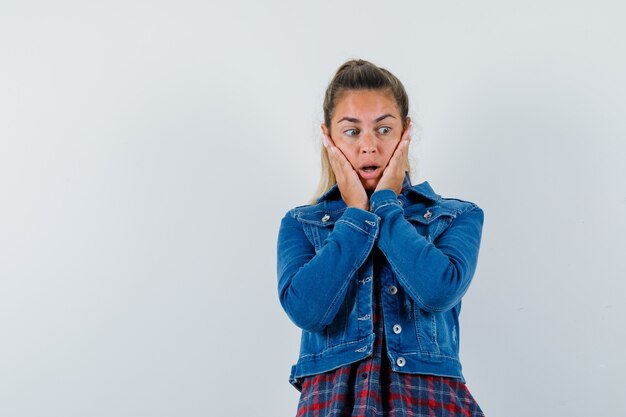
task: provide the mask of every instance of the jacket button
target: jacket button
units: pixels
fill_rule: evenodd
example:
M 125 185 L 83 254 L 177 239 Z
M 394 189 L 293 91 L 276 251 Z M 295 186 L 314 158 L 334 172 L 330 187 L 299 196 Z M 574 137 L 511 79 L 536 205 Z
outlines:
M 403 367 L 405 364 L 406 363 L 404 358 L 402 357 L 398 357 L 400 358 L 397 358 L 396 362 L 398 366 Z
M 403 206 L 403 201 L 400 199 L 398 199 L 398 202 L 400 206 Z
M 393 295 L 395 295 L 397 292 L 398 291 L 396 286 L 392 285 L 388 287 L 388 292 Z
M 431 217 L 432 217 L 432 212 L 429 211 L 431 210 L 427 210 L 425 214 L 422 216 L 427 219 Z
M 399 324 L 395 324 L 393 327 L 393 331 L 396 335 L 397 334 L 401 333 L 402 329 L 400 325 Z
M 321 220 L 323 221 L 321 222 L 327 222 L 330 218 L 331 217 L 327 214 L 325 214 Z

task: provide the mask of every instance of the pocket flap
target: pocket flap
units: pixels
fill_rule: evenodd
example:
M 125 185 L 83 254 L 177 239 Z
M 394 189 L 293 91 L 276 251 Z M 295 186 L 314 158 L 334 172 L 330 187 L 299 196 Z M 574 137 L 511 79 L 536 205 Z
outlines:
M 405 210 L 405 218 L 410 221 L 419 223 L 424 224 L 429 224 L 439 218 L 445 216 L 456 217 L 456 211 L 450 208 L 439 206 L 432 206 L 427 208 L 421 208 L 413 212 L 407 213 Z
M 333 226 L 336 222 L 344 213 L 345 209 L 340 210 L 331 211 L 327 210 L 320 210 L 303 212 L 298 215 L 299 220 L 305 223 L 310 224 L 321 227 L 328 227 Z

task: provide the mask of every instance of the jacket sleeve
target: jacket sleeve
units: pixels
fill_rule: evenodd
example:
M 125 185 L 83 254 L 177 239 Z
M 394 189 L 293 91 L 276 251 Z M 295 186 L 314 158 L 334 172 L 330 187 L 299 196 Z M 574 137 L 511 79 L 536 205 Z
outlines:
M 317 252 L 305 234 L 302 223 L 296 219 L 293 209 L 282 218 L 277 241 L 277 259 L 278 291 L 281 305 L 291 320 L 303 330 L 314 331 L 320 330 L 332 322 L 345 296 L 349 283 L 372 249 L 379 230 L 380 219 L 375 214 L 358 208 L 348 207 L 336 222 L 332 231 L 324 241 L 321 248 Z
M 421 309 L 432 312 L 449 310 L 457 304 L 468 289 L 476 268 L 484 218 L 483 210 L 473 203 L 470 207 L 456 216 L 444 232 L 432 243 L 422 236 L 404 216 L 404 211 L 398 202 L 395 192 L 389 189 L 383 189 L 373 193 L 370 199 L 370 209 L 381 218 L 380 234 L 377 245 L 386 257 L 400 284 Z

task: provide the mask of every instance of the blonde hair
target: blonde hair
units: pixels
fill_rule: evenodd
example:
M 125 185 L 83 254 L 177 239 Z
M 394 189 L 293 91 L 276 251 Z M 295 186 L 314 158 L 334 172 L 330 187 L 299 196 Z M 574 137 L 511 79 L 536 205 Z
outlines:
M 352 90 L 388 90 L 397 103 L 402 121 L 403 129 L 408 128 L 407 120 L 409 105 L 408 96 L 404 87 L 400 80 L 387 70 L 377 66 L 370 62 L 360 59 L 356 60 L 352 59 L 346 62 L 339 67 L 326 90 L 323 104 L 324 122 L 329 132 L 331 131 L 331 122 L 336 105 L 341 95 L 347 91 Z M 320 143 L 321 159 L 321 176 L 317 189 L 308 204 L 316 204 L 318 198 L 328 191 L 337 182 L 331 166 L 324 146 Z M 409 163 L 407 171 L 411 171 Z

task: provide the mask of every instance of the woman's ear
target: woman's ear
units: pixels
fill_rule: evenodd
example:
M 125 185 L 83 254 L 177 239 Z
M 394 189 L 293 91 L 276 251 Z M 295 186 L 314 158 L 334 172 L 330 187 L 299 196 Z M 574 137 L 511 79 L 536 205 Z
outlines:
M 321 126 L 322 132 L 329 137 L 330 137 L 330 134 L 324 122 L 323 124 L 322 122 Z

